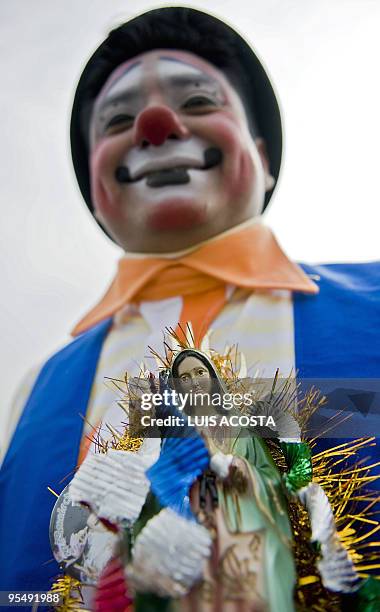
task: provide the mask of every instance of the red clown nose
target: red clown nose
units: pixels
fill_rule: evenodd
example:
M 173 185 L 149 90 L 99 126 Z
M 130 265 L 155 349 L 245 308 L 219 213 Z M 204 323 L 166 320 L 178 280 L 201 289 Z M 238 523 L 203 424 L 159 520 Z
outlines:
M 188 130 L 181 124 L 176 114 L 169 108 L 165 106 L 160 106 L 152 106 L 142 111 L 137 117 L 135 125 L 134 144 L 139 145 L 147 143 L 157 146 L 161 145 L 170 137 L 184 138 L 189 134 Z

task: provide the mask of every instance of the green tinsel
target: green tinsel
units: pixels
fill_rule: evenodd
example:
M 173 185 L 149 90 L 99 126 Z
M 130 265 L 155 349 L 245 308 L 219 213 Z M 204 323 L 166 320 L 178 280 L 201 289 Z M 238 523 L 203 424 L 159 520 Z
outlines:
M 370 577 L 364 581 L 362 585 L 358 591 L 358 599 L 359 599 L 357 608 L 358 612 L 379 612 L 380 608 L 380 581 L 372 577 Z
M 293 494 L 299 489 L 307 485 L 312 479 L 312 469 L 311 452 L 308 444 L 304 442 L 296 443 L 281 442 L 281 448 L 284 454 L 289 470 L 283 475 L 284 483 L 289 493 Z

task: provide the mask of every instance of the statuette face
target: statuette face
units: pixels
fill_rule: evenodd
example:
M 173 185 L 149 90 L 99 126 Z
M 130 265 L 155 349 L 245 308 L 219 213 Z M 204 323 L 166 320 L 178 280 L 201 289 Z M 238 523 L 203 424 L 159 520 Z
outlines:
M 203 363 L 199 358 L 192 356 L 188 356 L 182 361 L 178 367 L 178 373 L 180 385 L 184 392 L 187 390 L 209 394 L 212 388 L 212 381 L 210 373 Z

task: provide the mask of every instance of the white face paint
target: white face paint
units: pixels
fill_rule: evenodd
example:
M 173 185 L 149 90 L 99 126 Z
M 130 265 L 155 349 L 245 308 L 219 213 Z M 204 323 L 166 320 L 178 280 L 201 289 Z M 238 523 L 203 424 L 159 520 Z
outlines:
M 142 148 L 135 147 L 131 149 L 123 159 L 121 163 L 129 170 L 129 175 L 134 184 L 129 184 L 129 190 L 133 191 L 136 197 L 154 205 L 169 197 L 187 197 L 194 198 L 203 190 L 207 189 L 207 184 L 210 180 L 211 169 L 205 169 L 206 163 L 205 153 L 212 148 L 211 143 L 192 135 L 188 140 L 166 140 L 162 145 Z M 189 180 L 185 184 L 169 184 L 153 187 L 151 183 L 152 177 L 158 173 L 165 172 L 171 169 L 183 169 Z
M 170 58 L 161 58 L 154 66 L 138 63 L 132 66 L 109 87 L 102 100 L 101 107 L 104 114 L 97 131 L 114 134 L 125 127 L 131 119 L 139 116 L 142 112 L 159 107 L 151 121 L 161 123 L 165 121 L 165 109 L 176 109 L 183 104 L 195 104 L 195 108 L 216 108 L 222 104 L 223 97 L 220 84 L 194 67 Z M 150 137 L 154 138 L 155 126 L 145 122 L 145 128 L 140 128 L 141 136 L 145 146 L 138 142 L 120 159 L 118 167 L 127 168 L 131 180 L 123 187 L 130 197 L 147 205 L 157 206 L 168 199 L 195 199 L 200 197 L 203 192 L 215 187 L 212 177 L 211 168 L 206 168 L 206 151 L 213 147 L 211 142 L 187 133 L 185 138 L 171 138 L 169 132 L 176 129 L 174 123 L 172 128 L 168 127 L 168 137 L 163 137 L 159 145 L 151 144 Z M 169 177 L 167 170 L 182 170 L 182 178 L 178 172 Z M 152 174 L 162 173 L 154 181 Z M 159 109 L 163 109 L 161 115 Z
M 96 99 L 91 125 L 91 188 L 97 216 L 114 238 L 128 250 L 167 251 L 184 248 L 236 225 L 259 211 L 265 195 L 264 172 L 259 153 L 251 137 L 245 112 L 238 94 L 219 70 L 194 54 L 169 50 L 156 50 L 145 53 L 116 69 Z
M 122 161 L 129 169 L 131 179 L 136 180 L 142 178 L 148 174 L 158 170 L 163 170 L 177 167 L 196 168 L 200 169 L 204 166 L 205 162 L 204 156 L 205 152 L 211 145 L 202 139 L 195 137 L 189 139 L 180 141 L 172 140 L 166 140 L 163 144 L 158 147 L 149 147 L 141 149 L 136 147 L 130 150 Z

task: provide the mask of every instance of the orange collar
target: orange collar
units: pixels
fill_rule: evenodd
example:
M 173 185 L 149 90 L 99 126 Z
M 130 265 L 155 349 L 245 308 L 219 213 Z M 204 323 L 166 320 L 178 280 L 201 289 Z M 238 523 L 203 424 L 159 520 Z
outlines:
M 298 265 L 288 259 L 280 247 L 270 229 L 260 223 L 256 223 L 240 230 L 217 237 L 182 256 L 171 258 L 156 256 L 140 258 L 123 257 L 119 262 L 117 274 L 101 301 L 85 315 L 73 330 L 73 336 L 83 332 L 102 320 L 114 314 L 127 304 L 133 302 L 156 300 L 177 296 L 203 296 L 202 307 L 211 310 L 215 314 L 222 306 L 225 285 L 228 284 L 247 289 L 269 290 L 280 289 L 316 294 L 319 290 Z M 220 297 L 217 307 L 212 309 L 208 294 Z

